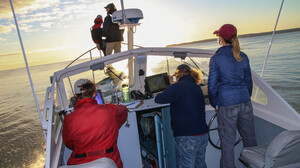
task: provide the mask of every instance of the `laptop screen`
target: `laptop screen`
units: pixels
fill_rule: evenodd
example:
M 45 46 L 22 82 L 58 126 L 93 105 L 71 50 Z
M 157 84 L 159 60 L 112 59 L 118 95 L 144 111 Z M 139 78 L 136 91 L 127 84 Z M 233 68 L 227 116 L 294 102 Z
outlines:
M 97 93 L 95 97 L 96 100 L 98 104 L 105 104 L 104 101 L 101 90 L 99 89 L 98 88 Z

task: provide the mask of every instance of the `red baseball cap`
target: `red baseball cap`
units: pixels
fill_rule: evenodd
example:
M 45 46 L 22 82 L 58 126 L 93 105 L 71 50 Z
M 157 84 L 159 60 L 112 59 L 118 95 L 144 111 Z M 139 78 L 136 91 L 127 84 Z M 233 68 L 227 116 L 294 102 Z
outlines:
M 217 35 L 221 36 L 226 39 L 232 39 L 232 36 L 237 34 L 237 30 L 235 26 L 231 24 L 225 24 L 219 28 L 219 30 L 214 31 L 213 35 L 214 34 L 218 34 Z

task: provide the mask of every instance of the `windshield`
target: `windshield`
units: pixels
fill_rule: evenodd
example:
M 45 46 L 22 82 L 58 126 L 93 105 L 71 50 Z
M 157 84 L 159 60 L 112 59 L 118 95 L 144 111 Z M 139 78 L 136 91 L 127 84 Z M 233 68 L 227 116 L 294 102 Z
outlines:
M 210 58 L 208 58 L 186 57 L 183 61 L 179 58 L 175 58 L 170 56 L 159 57 L 155 56 L 148 56 L 147 67 L 147 72 L 146 76 L 150 76 L 163 73 L 169 73 L 167 74 L 172 75 L 174 74 L 177 67 L 182 64 L 186 64 L 193 68 L 197 69 L 201 69 L 201 70 L 203 74 L 203 78 L 202 83 L 206 85 L 207 84 L 208 74 L 209 66 L 208 68 Z
M 104 97 L 109 95 L 113 92 L 121 91 L 120 90 L 122 85 L 124 84 L 128 84 L 128 71 L 127 60 L 123 60 L 106 66 L 103 70 L 99 70 L 93 71 L 92 70 L 77 74 L 64 79 L 64 83 L 67 97 L 69 101 L 70 106 L 74 107 L 74 102 L 72 105 L 72 99 L 74 96 L 74 84 L 77 80 L 82 79 L 88 79 L 92 81 L 97 85 L 97 89 L 100 89 Z

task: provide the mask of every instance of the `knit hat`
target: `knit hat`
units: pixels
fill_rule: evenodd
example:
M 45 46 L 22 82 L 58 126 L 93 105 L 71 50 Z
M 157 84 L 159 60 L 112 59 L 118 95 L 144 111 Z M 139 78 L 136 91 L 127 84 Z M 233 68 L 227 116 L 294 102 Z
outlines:
M 97 15 L 96 19 L 97 18 L 101 18 L 102 20 L 102 15 Z
M 103 23 L 103 20 L 102 15 L 96 15 L 98 16 L 94 19 L 94 23 L 97 24 Z M 100 26 L 99 29 L 101 26 L 100 24 Z
M 220 29 L 213 32 L 215 33 L 212 33 L 220 36 L 226 39 L 232 39 L 232 36 L 237 34 L 237 30 L 235 26 L 230 24 L 225 24 L 219 28 Z

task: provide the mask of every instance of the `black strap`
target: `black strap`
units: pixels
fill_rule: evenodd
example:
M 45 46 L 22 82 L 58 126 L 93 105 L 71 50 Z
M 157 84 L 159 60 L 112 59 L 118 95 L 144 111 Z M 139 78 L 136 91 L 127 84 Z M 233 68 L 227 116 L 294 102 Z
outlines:
M 75 154 L 75 158 L 85 158 L 87 156 L 86 153 L 81 153 L 83 154 Z
M 114 151 L 114 148 L 112 147 L 108 149 L 106 149 L 106 154 L 110 153 Z
M 79 158 L 83 158 L 87 157 L 87 154 L 85 153 L 81 153 L 83 154 L 75 154 L 75 158 L 78 159 Z M 110 153 L 114 151 L 114 149 L 115 148 L 111 147 L 105 150 L 106 154 Z

